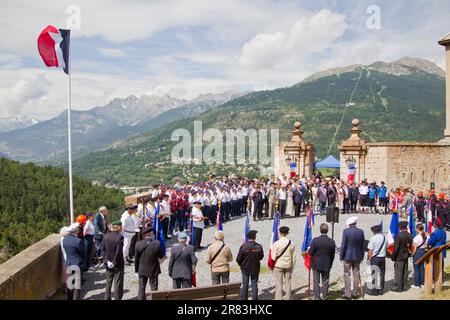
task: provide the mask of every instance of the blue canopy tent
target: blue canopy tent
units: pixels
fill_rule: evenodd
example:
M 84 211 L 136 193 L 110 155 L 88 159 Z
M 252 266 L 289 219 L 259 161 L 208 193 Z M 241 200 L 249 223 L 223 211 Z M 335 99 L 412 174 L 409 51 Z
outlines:
M 324 159 L 315 163 L 315 168 L 318 169 L 328 168 L 335 169 L 340 169 L 340 162 L 334 157 L 330 155 Z

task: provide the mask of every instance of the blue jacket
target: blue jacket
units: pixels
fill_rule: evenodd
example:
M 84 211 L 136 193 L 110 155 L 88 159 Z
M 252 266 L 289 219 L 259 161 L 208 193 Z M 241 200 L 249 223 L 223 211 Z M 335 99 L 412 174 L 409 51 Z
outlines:
M 95 216 L 94 221 L 94 237 L 97 239 L 101 239 L 104 234 L 105 234 L 107 230 L 104 230 L 104 225 L 103 227 L 104 220 L 101 214 L 99 213 L 98 212 Z
M 369 198 L 371 199 L 375 199 L 378 193 L 378 188 L 376 187 L 369 187 L 368 194 Z
M 342 239 L 341 243 L 340 254 L 340 260 L 344 261 L 361 262 L 364 257 L 364 244 L 365 238 L 363 230 L 360 229 L 355 226 L 352 226 L 344 230 Z
M 379 189 L 379 198 L 386 198 L 387 196 L 387 187 L 385 186 L 380 186 Z
M 443 229 L 439 228 L 438 228 L 431 234 L 428 240 L 428 245 L 431 247 L 436 247 L 440 246 L 445 245 L 447 240 L 446 233 Z M 445 259 L 446 255 L 446 251 L 448 250 L 444 250 L 443 252 L 443 256 Z
M 84 270 L 85 264 L 85 250 L 84 241 L 76 236 L 70 234 L 65 236 L 62 242 L 64 251 L 66 255 L 66 267 L 75 265 L 79 266 L 81 270 Z

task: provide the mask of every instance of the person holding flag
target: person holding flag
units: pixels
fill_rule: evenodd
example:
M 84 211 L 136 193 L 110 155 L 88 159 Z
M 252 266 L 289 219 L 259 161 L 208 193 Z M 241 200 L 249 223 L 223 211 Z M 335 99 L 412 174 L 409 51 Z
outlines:
M 392 255 L 394 249 L 394 245 L 395 239 L 399 231 L 398 226 L 399 221 L 398 212 L 393 211 L 391 218 L 390 226 L 387 237 L 388 247 L 387 252 Z
M 283 296 L 283 283 L 285 286 L 285 300 L 291 300 L 292 290 L 291 291 L 292 272 L 296 262 L 295 247 L 294 243 L 290 239 L 286 238 L 289 233 L 289 228 L 286 226 L 279 227 L 280 239 L 275 242 L 272 247 L 271 252 L 271 258 L 275 263 L 274 271 L 276 283 L 275 288 L 275 300 L 282 300 Z
M 158 201 L 155 213 L 155 218 L 153 221 L 153 225 L 152 227 L 154 231 L 154 239 L 159 241 L 163 255 L 164 257 L 166 254 L 166 246 L 164 233 L 163 226 L 161 220 L 165 218 L 164 216 L 165 215 L 160 213 L 160 204 Z
M 401 292 L 406 291 L 407 282 L 408 274 L 408 259 L 410 256 L 410 248 L 413 243 L 413 238 L 408 231 L 408 221 L 402 221 L 398 223 L 398 227 L 400 231 L 395 237 L 394 248 L 392 255 L 392 260 L 394 263 L 395 277 L 394 275 L 395 282 L 393 291 L 397 292 Z
M 309 265 L 313 270 L 313 292 L 315 300 L 328 300 L 329 284 L 329 277 L 335 256 L 336 248 L 335 242 L 330 238 L 327 235 L 329 229 L 327 223 L 322 223 L 320 226 L 320 236 L 313 239 L 308 250 L 308 255 L 313 262 Z M 322 282 L 322 287 L 320 286 L 320 282 Z M 302 252 L 304 249 L 302 246 Z M 310 268 L 306 267 L 310 270 Z
M 268 260 L 268 267 L 272 270 L 273 270 L 275 266 L 275 262 L 272 258 L 272 253 L 271 255 L 272 248 L 274 244 L 279 238 L 278 232 L 279 224 L 279 214 L 280 213 L 276 212 L 273 224 L 271 237 L 271 241 L 269 249 Z
M 240 246 L 239 252 L 237 256 L 236 261 L 241 268 L 242 276 L 242 285 L 241 292 L 240 296 L 242 300 L 248 300 L 248 291 L 249 281 L 251 277 L 252 296 L 252 300 L 258 300 L 258 284 L 260 269 L 260 261 L 263 259 L 264 255 L 262 246 L 256 242 L 256 238 L 257 230 L 249 230 L 245 236 L 247 240 Z

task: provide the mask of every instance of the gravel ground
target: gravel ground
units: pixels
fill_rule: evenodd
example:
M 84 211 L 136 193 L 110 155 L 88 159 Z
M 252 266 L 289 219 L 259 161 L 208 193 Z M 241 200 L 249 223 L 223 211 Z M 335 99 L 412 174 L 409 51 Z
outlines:
M 308 272 L 303 263 L 303 259 L 300 254 L 306 218 L 303 216 L 298 218 L 290 218 L 281 220 L 280 225 L 287 225 L 290 229 L 289 238 L 296 244 L 297 262 L 293 273 L 292 286 L 294 299 L 307 299 L 308 279 Z M 273 274 L 267 267 L 267 256 L 270 242 L 273 220 L 265 220 L 255 222 L 251 221 L 251 229 L 258 230 L 257 241 L 263 245 L 265 256 L 262 265 L 259 283 L 259 298 L 270 300 L 274 298 L 275 283 Z M 410 289 L 406 292 L 398 293 L 390 291 L 393 286 L 394 270 L 393 261 L 386 259 L 386 287 L 384 295 L 376 297 L 366 295 L 364 299 L 385 299 L 389 300 L 402 299 L 422 299 L 423 289 Z M 103 299 L 104 294 L 105 280 L 104 269 L 93 272 L 85 273 L 86 282 L 83 288 L 84 299 L 96 300 Z M 224 223 L 225 242 L 230 245 L 235 259 L 243 239 L 245 218 L 240 218 Z M 341 299 L 343 286 L 343 266 L 337 255 L 330 274 L 330 299 Z M 373 236 L 369 228 L 373 225 L 382 222 L 386 233 L 391 219 L 390 215 L 368 214 L 359 214 L 358 227 L 364 229 L 366 240 Z M 127 266 L 125 270 L 124 293 L 123 299 L 135 299 L 138 291 L 138 280 L 133 266 Z M 205 250 L 195 253 L 199 259 L 197 267 L 197 286 L 211 285 L 210 268 L 205 262 Z M 168 257 L 161 261 L 162 273 L 159 278 L 159 289 L 172 289 L 172 280 L 168 277 Z M 345 227 L 345 220 L 351 215 L 340 215 L 340 223 L 335 224 L 334 238 L 338 247 L 340 246 L 342 231 Z M 204 229 L 202 245 L 206 246 L 213 242 L 215 226 Z M 239 267 L 234 260 L 231 264 L 230 281 L 242 281 Z M 319 224 L 325 221 L 325 216 L 316 216 L 313 231 L 313 238 L 319 234 Z M 366 277 L 366 270 L 365 263 L 361 263 L 361 270 L 362 282 Z M 409 284 L 412 284 L 412 259 L 410 259 L 409 268 Z M 171 252 L 170 248 L 175 241 L 169 239 L 167 254 L 169 258 Z M 448 265 L 450 258 L 446 258 L 446 264 Z M 331 225 L 329 235 L 331 237 Z

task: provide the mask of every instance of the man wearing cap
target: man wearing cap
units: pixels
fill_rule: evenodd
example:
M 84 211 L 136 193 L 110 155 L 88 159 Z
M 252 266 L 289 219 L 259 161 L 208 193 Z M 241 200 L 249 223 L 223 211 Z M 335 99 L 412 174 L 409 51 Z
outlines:
M 129 257 L 129 253 L 131 242 L 136 233 L 135 228 L 135 220 L 132 215 L 137 211 L 138 206 L 129 204 L 125 207 L 126 211 L 122 214 L 121 218 L 122 230 L 122 234 L 124 238 L 123 256 L 126 261 L 130 266 L 133 261 L 131 257 Z
M 249 241 L 243 244 L 242 244 L 239 250 L 236 260 L 241 268 L 242 276 L 242 285 L 241 292 L 240 296 L 242 300 L 248 300 L 248 293 L 249 281 L 251 277 L 252 296 L 252 300 L 258 300 L 258 284 L 260 269 L 260 262 L 264 256 L 263 248 L 260 244 L 256 242 L 256 238 L 257 230 L 250 230 L 247 235 Z
M 134 264 L 135 266 L 135 271 L 138 275 L 139 279 L 138 300 L 146 300 L 146 295 L 145 291 L 148 281 L 152 291 L 158 291 L 158 277 L 161 272 L 159 259 L 163 258 L 163 253 L 160 245 L 160 241 L 153 239 L 154 230 L 150 227 L 147 227 L 142 231 L 144 239 L 137 242 L 136 244 Z
M 285 285 L 285 296 L 286 300 L 291 300 L 291 280 L 292 272 L 296 262 L 295 247 L 294 243 L 289 239 L 287 237 L 290 229 L 286 226 L 279 227 L 280 239 L 275 242 L 272 246 L 271 251 L 271 258 L 275 261 L 275 265 L 274 270 L 276 282 L 275 291 L 275 300 L 282 300 L 283 296 L 283 282 Z
M 229 283 L 229 263 L 232 261 L 233 257 L 230 247 L 224 243 L 224 235 L 223 231 L 215 231 L 215 240 L 208 248 L 206 253 L 206 257 L 205 262 L 211 265 L 211 273 L 212 285 L 223 283 Z
M 394 261 L 394 265 L 395 277 L 394 275 L 395 282 L 393 291 L 399 292 L 406 291 L 407 282 L 408 276 L 408 259 L 410 256 L 410 247 L 413 242 L 413 238 L 408 231 L 408 221 L 400 221 L 398 225 L 400 232 L 396 235 L 395 239 L 393 252 L 392 257 L 392 261 Z
M 104 262 L 106 269 L 106 279 L 105 300 L 111 300 L 111 288 L 114 284 L 114 300 L 121 300 L 123 295 L 124 269 L 124 258 L 123 254 L 124 238 L 122 234 L 122 223 L 119 219 L 112 223 L 112 232 L 108 232 L 103 238 L 102 255 L 104 258 Z
M 66 268 L 73 268 L 75 267 L 79 269 L 80 282 L 75 280 L 74 285 L 81 284 L 81 276 L 83 271 L 85 267 L 85 247 L 82 239 L 77 236 L 79 229 L 79 223 L 74 223 L 68 227 L 67 232 L 68 233 L 62 240 L 62 248 L 64 255 L 66 264 Z M 67 300 L 77 300 L 81 298 L 81 287 L 77 288 L 71 289 L 67 286 Z
M 343 261 L 344 267 L 344 276 L 345 288 L 344 299 L 358 298 L 361 290 L 360 285 L 360 264 L 364 257 L 364 241 L 365 239 L 363 230 L 356 227 L 358 216 L 353 216 L 347 219 L 346 223 L 349 227 L 344 230 L 341 243 L 340 254 L 340 260 Z M 353 290 L 351 290 L 351 284 L 350 275 L 353 274 Z
M 428 245 L 430 248 L 445 245 L 447 241 L 447 237 L 446 233 L 443 229 L 443 224 L 440 218 L 436 217 L 433 224 L 435 228 L 435 229 L 430 236 L 428 240 Z M 446 253 L 447 249 L 442 252 L 443 261 L 442 259 L 442 271 L 444 277 L 445 271 L 444 262 L 446 257 Z
M 329 278 L 330 272 L 335 256 L 336 246 L 334 240 L 333 240 L 327 236 L 328 230 L 328 226 L 325 222 L 320 225 L 320 230 L 321 236 L 314 238 L 311 243 L 308 253 L 312 259 L 313 279 L 313 291 L 315 300 L 328 300 L 329 284 Z M 322 282 L 322 287 L 321 289 L 320 282 Z
M 387 241 L 385 237 L 382 232 L 382 224 L 371 226 L 371 230 L 374 235 L 370 240 L 368 245 L 368 249 L 367 262 L 370 266 L 376 266 L 371 268 L 375 269 L 370 278 L 371 279 L 376 281 L 372 282 L 368 286 L 366 293 L 370 295 L 382 295 L 384 290 L 385 282 L 385 262 L 387 246 Z M 375 276 L 375 279 L 371 278 Z
M 194 252 L 194 248 L 190 245 L 187 244 L 187 234 L 184 232 L 178 232 L 178 241 L 179 243 L 172 248 L 169 263 L 169 275 L 173 280 L 173 289 L 188 288 L 192 287 L 192 276 L 193 272 L 198 260 Z

